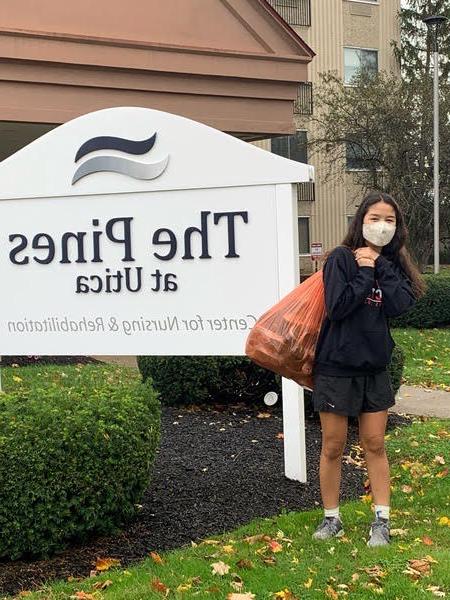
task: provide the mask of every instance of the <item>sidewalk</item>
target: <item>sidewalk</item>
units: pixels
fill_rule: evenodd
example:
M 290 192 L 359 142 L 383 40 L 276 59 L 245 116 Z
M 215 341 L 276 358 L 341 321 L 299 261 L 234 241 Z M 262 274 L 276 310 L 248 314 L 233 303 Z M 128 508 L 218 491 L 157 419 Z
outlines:
M 402 385 L 396 397 L 396 404 L 388 412 L 402 413 L 443 418 L 450 418 L 450 392 L 417 386 Z
M 396 403 L 388 412 L 402 413 L 443 418 L 450 418 L 450 392 L 417 386 L 402 385 L 396 397 Z M 108 356 L 93 356 L 93 358 L 106 362 L 114 363 L 126 366 L 137 368 L 136 356 Z
M 136 356 L 117 355 L 92 355 L 90 357 L 103 362 L 116 364 L 124 366 L 138 368 Z

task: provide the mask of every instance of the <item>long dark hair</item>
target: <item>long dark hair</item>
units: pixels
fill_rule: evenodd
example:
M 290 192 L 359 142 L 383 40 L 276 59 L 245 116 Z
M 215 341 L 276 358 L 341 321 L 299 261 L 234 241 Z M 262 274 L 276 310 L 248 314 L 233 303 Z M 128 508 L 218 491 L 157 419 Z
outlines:
M 426 289 L 426 284 L 416 264 L 412 258 L 405 245 L 408 239 L 408 233 L 401 210 L 394 198 L 388 194 L 383 192 L 373 191 L 366 195 L 359 206 L 357 211 L 349 226 L 347 233 L 341 245 L 345 246 L 352 250 L 367 246 L 367 245 L 362 233 L 364 217 L 370 206 L 380 201 L 387 203 L 393 207 L 396 215 L 396 230 L 393 238 L 390 243 L 382 247 L 381 253 L 387 258 L 401 267 L 411 282 L 414 295 L 418 298 L 422 297 L 425 293 Z M 324 255 L 324 260 L 330 254 L 331 250 Z

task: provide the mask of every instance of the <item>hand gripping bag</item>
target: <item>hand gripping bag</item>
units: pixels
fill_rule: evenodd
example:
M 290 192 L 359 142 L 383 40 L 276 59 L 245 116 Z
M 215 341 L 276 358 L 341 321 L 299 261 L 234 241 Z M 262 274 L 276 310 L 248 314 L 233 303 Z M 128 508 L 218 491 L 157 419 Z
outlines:
M 256 364 L 295 381 L 300 385 L 313 390 L 313 378 L 312 374 L 315 351 L 318 337 L 326 312 L 324 298 L 323 271 L 319 270 L 298 286 L 263 314 L 256 322 L 246 340 L 245 353 Z

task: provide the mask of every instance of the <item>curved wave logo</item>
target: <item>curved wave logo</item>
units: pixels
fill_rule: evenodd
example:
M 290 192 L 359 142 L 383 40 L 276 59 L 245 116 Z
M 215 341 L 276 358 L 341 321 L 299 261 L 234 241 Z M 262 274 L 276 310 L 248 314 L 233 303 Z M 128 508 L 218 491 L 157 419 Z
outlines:
M 163 160 L 152 163 L 143 162 L 109 154 L 98 155 L 87 160 L 77 168 L 72 180 L 72 185 L 84 177 L 97 172 L 116 172 L 136 179 L 147 180 L 154 179 L 163 173 L 167 166 L 169 158 L 168 154 Z M 78 150 L 75 158 L 75 162 L 92 152 L 100 150 L 115 150 L 134 155 L 143 155 L 150 151 L 154 145 L 156 138 L 156 132 L 150 138 L 140 141 L 129 140 L 124 138 L 109 136 L 101 136 L 92 138 L 84 143 Z

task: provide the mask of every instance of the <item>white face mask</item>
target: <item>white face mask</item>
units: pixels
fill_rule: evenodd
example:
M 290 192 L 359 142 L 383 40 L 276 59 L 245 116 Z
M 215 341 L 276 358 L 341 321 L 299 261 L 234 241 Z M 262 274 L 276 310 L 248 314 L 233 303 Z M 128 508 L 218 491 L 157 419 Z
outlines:
M 364 239 L 368 241 L 377 246 L 381 247 L 387 245 L 391 241 L 395 234 L 396 229 L 396 225 L 393 223 L 389 223 L 385 221 L 378 221 L 374 223 L 369 223 L 363 224 L 363 235 Z

